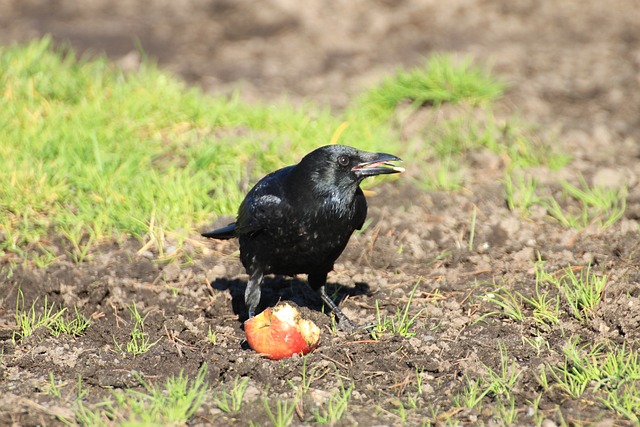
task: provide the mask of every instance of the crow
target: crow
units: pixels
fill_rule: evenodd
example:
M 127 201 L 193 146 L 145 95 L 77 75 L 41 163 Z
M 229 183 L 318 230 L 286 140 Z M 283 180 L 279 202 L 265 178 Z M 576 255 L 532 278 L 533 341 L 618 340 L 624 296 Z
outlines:
M 333 269 L 334 263 L 346 247 L 348 241 L 353 232 L 362 228 L 367 214 L 367 202 L 359 185 L 365 177 L 403 172 L 404 169 L 391 163 L 402 159 L 390 154 L 367 152 L 343 145 L 327 145 L 319 148 L 304 156 L 298 164 L 282 168 L 265 176 L 249 191 L 239 208 L 236 221 L 225 227 L 204 233 L 204 237 L 219 239 L 239 238 L 241 261 L 249 276 L 245 292 L 245 302 L 250 318 L 254 315 L 260 300 L 262 280 L 265 274 L 289 275 L 307 274 L 310 287 L 319 292 L 322 299 L 336 315 L 343 330 L 352 331 L 357 328 L 342 312 L 326 293 L 325 287 L 328 273 Z

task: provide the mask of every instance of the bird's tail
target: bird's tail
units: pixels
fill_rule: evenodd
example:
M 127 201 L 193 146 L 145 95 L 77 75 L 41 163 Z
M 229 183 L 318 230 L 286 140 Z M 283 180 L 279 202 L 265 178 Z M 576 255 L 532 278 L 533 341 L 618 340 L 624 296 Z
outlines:
M 211 231 L 200 234 L 205 237 L 217 239 L 231 239 L 237 237 L 235 231 L 235 223 L 228 224 L 228 226 Z

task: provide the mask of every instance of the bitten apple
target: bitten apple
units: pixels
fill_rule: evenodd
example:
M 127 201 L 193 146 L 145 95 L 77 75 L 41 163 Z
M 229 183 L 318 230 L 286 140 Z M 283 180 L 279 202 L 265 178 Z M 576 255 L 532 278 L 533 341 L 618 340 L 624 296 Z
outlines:
M 283 303 L 273 308 L 268 308 L 256 316 L 247 320 L 244 324 L 247 340 L 251 348 L 271 359 L 277 360 L 297 354 L 306 354 L 317 346 L 320 335 L 320 330 L 312 321 L 303 318 L 297 308 L 287 303 Z

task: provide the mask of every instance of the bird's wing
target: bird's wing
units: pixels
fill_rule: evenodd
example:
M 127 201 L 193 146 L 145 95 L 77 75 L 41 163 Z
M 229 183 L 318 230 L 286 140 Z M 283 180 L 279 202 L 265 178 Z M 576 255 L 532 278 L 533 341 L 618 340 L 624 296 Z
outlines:
M 355 199 L 355 208 L 354 223 L 355 229 L 360 230 L 364 224 L 367 214 L 367 203 L 364 194 L 359 187 L 356 192 Z
M 284 179 L 286 178 L 288 167 L 270 174 L 257 183 L 247 195 L 243 201 L 239 209 L 235 227 L 236 234 L 241 235 L 249 235 L 257 233 L 265 229 L 280 227 L 286 220 L 289 205 L 284 196 Z

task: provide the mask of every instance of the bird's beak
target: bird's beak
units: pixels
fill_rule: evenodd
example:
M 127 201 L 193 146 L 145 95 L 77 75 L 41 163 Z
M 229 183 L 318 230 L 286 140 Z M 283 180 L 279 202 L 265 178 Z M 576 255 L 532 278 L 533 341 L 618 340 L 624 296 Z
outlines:
M 402 173 L 406 169 L 395 165 L 391 162 L 398 162 L 403 160 L 393 155 L 384 153 L 372 153 L 373 159 L 359 164 L 352 168 L 352 171 L 359 177 L 365 177 L 386 174 Z

